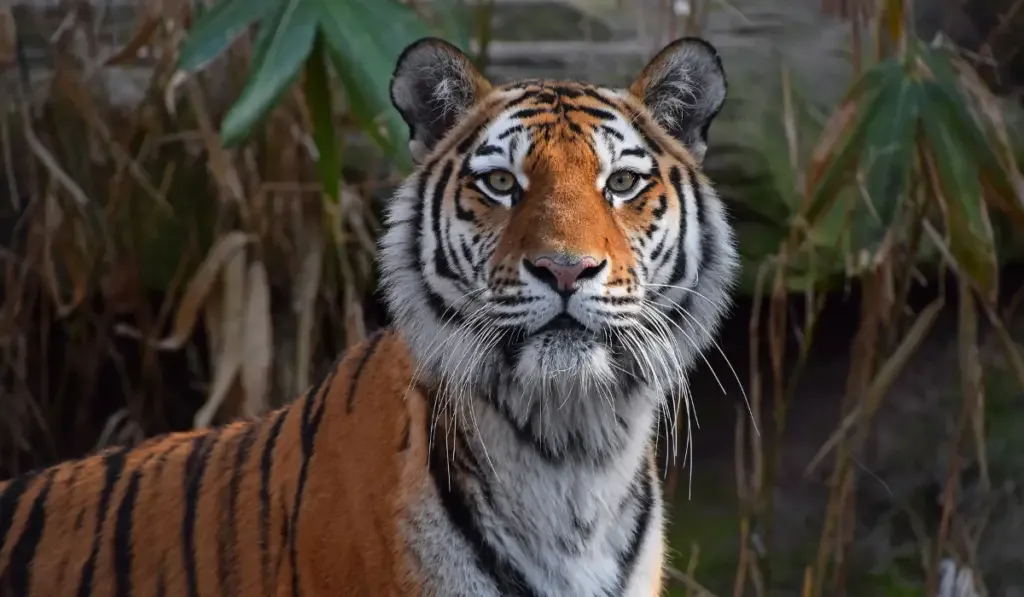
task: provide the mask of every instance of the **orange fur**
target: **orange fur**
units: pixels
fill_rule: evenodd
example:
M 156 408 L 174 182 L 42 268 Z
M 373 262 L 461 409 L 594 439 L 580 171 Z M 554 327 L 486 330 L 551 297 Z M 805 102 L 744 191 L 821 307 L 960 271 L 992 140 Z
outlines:
M 403 344 L 393 333 L 386 333 L 352 349 L 319 386 L 286 407 L 256 421 L 235 423 L 219 429 L 173 434 L 150 440 L 132 450 L 116 449 L 25 475 L 0 486 L 0 595 L 74 596 L 79 595 L 291 595 L 295 575 L 303 595 L 415 595 L 416 579 L 402 569 L 403 548 L 397 538 L 397 512 L 425 476 L 427 411 L 423 396 L 415 387 L 407 393 L 413 367 Z M 263 458 L 270 464 L 265 501 L 261 499 Z M 303 556 L 292 570 L 290 541 Z M 312 438 L 312 456 L 303 454 L 303 437 Z M 189 534 L 182 527 L 194 511 L 194 526 Z M 308 466 L 301 495 L 298 488 L 304 464 Z M 315 436 L 311 429 L 322 416 Z

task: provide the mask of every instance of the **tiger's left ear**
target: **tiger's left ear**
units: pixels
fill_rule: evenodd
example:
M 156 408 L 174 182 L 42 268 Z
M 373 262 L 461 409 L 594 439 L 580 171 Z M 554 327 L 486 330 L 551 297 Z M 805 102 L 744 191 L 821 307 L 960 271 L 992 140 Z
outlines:
M 411 153 L 416 162 L 422 161 L 429 152 L 459 121 L 462 116 L 482 97 L 491 90 L 491 86 L 462 51 L 445 41 L 435 38 L 424 38 L 408 46 L 399 57 L 391 82 L 390 90 L 391 100 L 409 127 Z
M 629 89 L 631 93 L 642 101 L 660 125 L 670 134 L 684 145 L 698 161 L 702 163 L 707 147 L 707 135 L 710 125 L 721 109 L 726 97 L 727 83 L 721 61 L 714 47 L 709 43 L 699 38 L 688 37 L 680 39 L 668 45 L 653 58 Z

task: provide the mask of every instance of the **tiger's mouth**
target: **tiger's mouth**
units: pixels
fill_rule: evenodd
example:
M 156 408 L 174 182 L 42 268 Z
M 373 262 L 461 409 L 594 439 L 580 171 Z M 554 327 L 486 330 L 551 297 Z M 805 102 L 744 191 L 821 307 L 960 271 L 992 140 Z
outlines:
M 536 336 L 551 332 L 572 332 L 584 334 L 592 332 L 587 327 L 574 317 L 566 312 L 563 312 L 552 319 L 541 327 L 532 335 Z

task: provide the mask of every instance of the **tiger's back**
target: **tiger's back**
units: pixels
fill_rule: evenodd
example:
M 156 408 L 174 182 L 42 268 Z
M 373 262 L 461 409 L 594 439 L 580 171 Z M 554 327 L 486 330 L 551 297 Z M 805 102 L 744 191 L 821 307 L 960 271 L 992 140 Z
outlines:
M 223 428 L 171 434 L 149 440 L 133 449 L 113 449 L 20 476 L 0 485 L 0 596 L 182 595 L 191 597 L 207 595 L 390 594 L 406 581 L 395 575 L 401 550 L 395 525 L 403 494 L 400 479 L 416 469 L 406 463 L 413 454 L 414 425 L 416 398 L 405 398 L 412 370 L 403 345 L 393 335 L 381 334 L 356 347 L 307 393 L 288 406 L 257 420 L 233 423 Z M 320 432 L 330 428 L 330 438 Z

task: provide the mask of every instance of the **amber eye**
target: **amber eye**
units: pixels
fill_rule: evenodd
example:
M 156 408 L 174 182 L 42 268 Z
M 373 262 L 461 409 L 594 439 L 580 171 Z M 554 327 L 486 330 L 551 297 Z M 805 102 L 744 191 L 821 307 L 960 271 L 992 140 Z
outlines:
M 627 193 L 634 188 L 639 178 L 638 175 L 627 170 L 619 170 L 611 174 L 608 179 L 606 185 L 611 192 L 619 194 Z
M 503 195 L 511 193 L 515 188 L 517 183 L 515 176 L 510 172 L 503 170 L 495 170 L 483 175 L 484 183 L 495 193 Z

